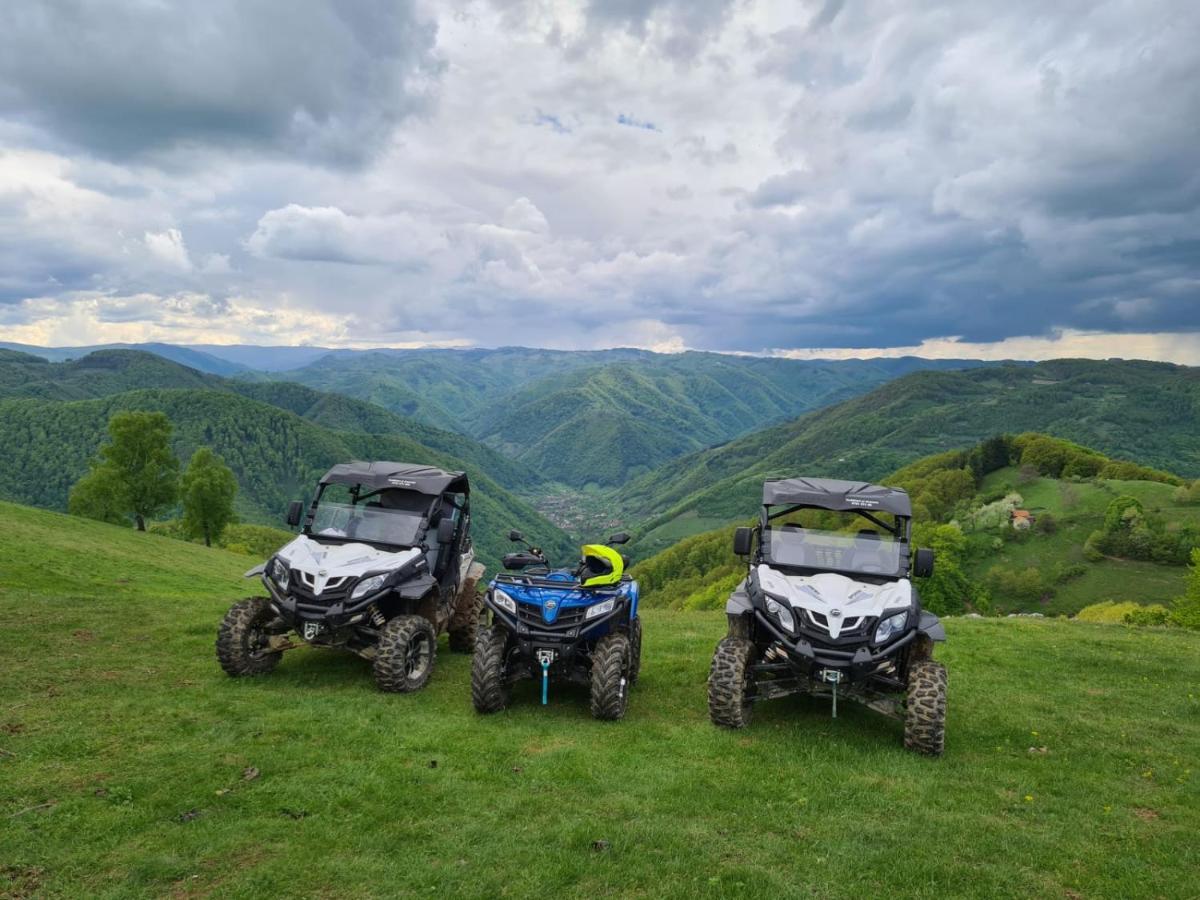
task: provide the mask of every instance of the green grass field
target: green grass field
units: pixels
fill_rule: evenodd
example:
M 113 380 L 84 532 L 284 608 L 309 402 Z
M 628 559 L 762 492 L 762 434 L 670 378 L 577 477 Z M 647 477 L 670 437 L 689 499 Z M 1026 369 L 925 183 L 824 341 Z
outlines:
M 710 653 L 723 628 L 721 613 L 647 612 L 644 674 L 622 723 L 593 722 L 582 691 L 553 692 L 549 708 L 538 707 L 531 687 L 506 714 L 481 719 L 469 706 L 469 658 L 442 651 L 432 685 L 418 696 L 380 695 L 358 658 L 299 649 L 263 680 L 231 680 L 220 672 L 212 652 L 216 625 L 229 601 L 247 593 L 246 557 L 0 503 L 0 608 L 4 665 L 0 669 L 0 897 L 426 896 L 511 897 L 1194 897 L 1200 895 L 1200 771 L 1200 634 L 1037 620 L 953 620 L 941 656 L 951 670 L 947 755 L 932 761 L 902 751 L 899 724 L 846 705 L 833 721 L 825 704 L 797 698 L 763 706 L 748 731 L 722 732 L 707 723 L 704 686 Z
M 1200 506 L 1179 504 L 1174 499 L 1174 486 L 1142 481 L 1110 481 L 1074 483 L 1041 477 L 1019 484 L 1016 469 L 1008 468 L 990 474 L 984 479 L 981 492 L 994 491 L 1006 484 L 1022 496 L 1025 507 L 1039 515 L 1050 511 L 1058 525 L 1054 534 L 1031 533 L 1022 541 L 1006 542 L 999 551 L 991 551 L 992 532 L 973 533 L 971 540 L 982 550 L 967 574 L 980 579 L 995 564 L 1014 571 L 1034 567 L 1049 579 L 1058 565 L 1075 563 L 1087 566 L 1084 575 L 1055 585 L 1055 595 L 1035 609 L 1050 615 L 1075 613 L 1087 605 L 1106 600 L 1169 604 L 1185 590 L 1186 568 L 1143 561 L 1106 559 L 1096 562 L 1086 561 L 1082 549 L 1090 533 L 1102 526 L 1106 506 L 1118 496 L 1131 495 L 1140 500 L 1149 514 L 1162 517 L 1167 523 L 1200 523 Z

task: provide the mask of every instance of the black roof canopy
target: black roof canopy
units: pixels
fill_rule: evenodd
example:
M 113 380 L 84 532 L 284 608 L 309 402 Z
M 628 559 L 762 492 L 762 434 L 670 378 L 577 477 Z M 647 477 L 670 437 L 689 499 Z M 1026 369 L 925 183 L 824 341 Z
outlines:
M 321 478 L 320 485 L 335 483 L 348 484 L 360 484 L 373 490 L 384 490 L 390 488 L 414 491 L 429 495 L 438 495 L 446 492 L 469 493 L 469 481 L 464 472 L 448 471 L 425 465 L 385 461 L 367 462 L 355 461 L 334 466 Z
M 863 510 L 889 513 L 899 516 L 912 517 L 912 510 L 908 495 L 904 490 L 866 483 L 834 479 L 799 477 L 765 482 L 763 488 L 763 505 L 802 505 L 837 511 Z

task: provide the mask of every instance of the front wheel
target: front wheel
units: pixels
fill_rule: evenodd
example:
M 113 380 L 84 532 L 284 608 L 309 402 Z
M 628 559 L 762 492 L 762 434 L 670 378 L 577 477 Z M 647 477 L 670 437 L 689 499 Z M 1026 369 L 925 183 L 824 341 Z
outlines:
M 382 631 L 373 665 L 375 679 L 379 690 L 387 692 L 413 692 L 425 686 L 432 673 L 436 656 L 436 635 L 430 622 L 421 616 L 401 615 L 388 621 Z
M 223 670 L 232 677 L 240 677 L 267 674 L 276 667 L 282 655 L 281 651 L 269 649 L 270 635 L 266 629 L 268 625 L 275 617 L 268 598 L 256 597 L 242 600 L 234 604 L 227 613 L 219 627 L 216 646 L 218 660 Z
M 600 639 L 592 653 L 591 686 L 591 713 L 597 720 L 616 720 L 623 717 L 627 709 L 631 651 L 629 638 L 623 634 L 613 632 Z
M 752 705 L 750 701 L 752 682 L 751 667 L 754 655 L 754 644 L 746 638 L 728 636 L 719 642 L 714 653 L 708 683 L 708 700 L 710 719 L 714 724 L 731 728 L 743 728 L 749 724 L 752 716 Z
M 630 630 L 631 656 L 631 662 L 629 672 L 629 682 L 632 686 L 637 683 L 640 673 L 642 641 L 642 624 L 640 616 L 633 620 Z
M 906 748 L 928 756 L 940 756 L 944 750 L 947 680 L 946 668 L 941 664 L 928 658 L 914 663 L 910 668 L 908 681 L 905 716 L 904 744 Z
M 473 706 L 477 712 L 485 714 L 499 712 L 507 707 L 511 699 L 511 686 L 506 669 L 506 663 L 509 639 L 509 632 L 498 624 L 478 631 L 472 663 L 471 692 Z

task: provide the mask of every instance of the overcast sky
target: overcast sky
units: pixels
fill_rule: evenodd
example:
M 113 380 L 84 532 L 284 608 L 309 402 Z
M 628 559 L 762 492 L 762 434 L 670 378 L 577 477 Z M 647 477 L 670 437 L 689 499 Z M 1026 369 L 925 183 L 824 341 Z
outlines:
M 1200 6 L 1195 0 L 963 0 L 956 2 L 645 0 L 494 0 L 482 3 L 110 0 L 44 0 L 0 7 L 0 339 L 51 345 L 147 340 L 372 346 L 511 344 L 573 348 L 620 346 L 823 355 L 918 352 L 943 356 L 1143 356 L 1200 364 Z

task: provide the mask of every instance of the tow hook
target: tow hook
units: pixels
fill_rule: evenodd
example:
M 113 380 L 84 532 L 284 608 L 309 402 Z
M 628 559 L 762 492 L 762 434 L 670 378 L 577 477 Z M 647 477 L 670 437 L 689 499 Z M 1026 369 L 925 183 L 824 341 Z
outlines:
M 548 672 L 555 655 L 553 650 L 538 650 L 536 654 L 537 659 L 541 666 L 542 670 L 542 705 L 547 705 L 548 701 Z
M 843 672 L 833 669 L 822 669 L 819 673 L 821 681 L 831 685 L 832 709 L 832 718 L 837 718 L 837 699 L 838 685 L 843 679 Z

